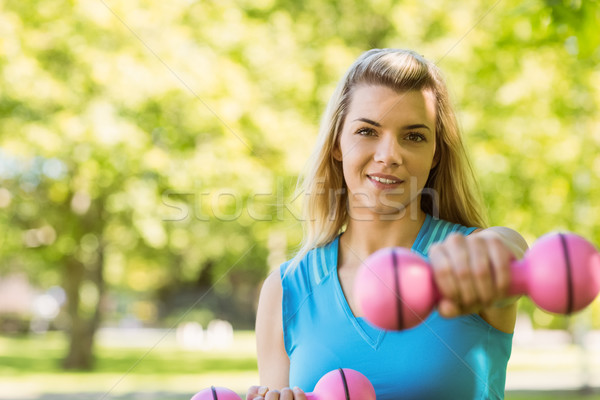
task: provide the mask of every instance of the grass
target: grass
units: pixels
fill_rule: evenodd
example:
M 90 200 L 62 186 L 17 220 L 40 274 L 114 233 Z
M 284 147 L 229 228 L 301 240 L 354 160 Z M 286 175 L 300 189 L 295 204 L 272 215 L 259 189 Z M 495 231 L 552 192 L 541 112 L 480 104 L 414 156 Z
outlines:
M 132 392 L 165 392 L 178 394 L 180 399 L 189 399 L 193 393 L 212 385 L 229 387 L 241 393 L 249 386 L 258 381 L 253 332 L 235 332 L 233 348 L 226 350 L 184 350 L 169 340 L 146 347 L 122 348 L 102 344 L 98 345 L 96 367 L 93 372 L 65 372 L 60 367 L 60 362 L 66 351 L 67 342 L 61 333 L 54 332 L 42 337 L 0 337 L 0 399 L 30 399 L 39 398 L 45 393 L 82 393 L 111 394 L 110 398 Z
M 96 349 L 97 363 L 94 372 L 65 372 L 60 367 L 60 362 L 66 351 L 67 343 L 63 333 L 53 332 L 43 336 L 13 337 L 0 337 L 0 400 L 24 400 L 115 399 L 189 400 L 192 394 L 211 385 L 228 387 L 242 394 L 248 386 L 258 383 L 253 332 L 235 332 L 232 347 L 226 350 L 186 350 L 179 347 L 172 335 L 159 339 L 132 341 L 128 346 L 100 339 Z M 588 394 L 577 392 L 523 392 L 507 392 L 505 400 L 558 400 L 575 399 L 600 400 L 600 393 Z

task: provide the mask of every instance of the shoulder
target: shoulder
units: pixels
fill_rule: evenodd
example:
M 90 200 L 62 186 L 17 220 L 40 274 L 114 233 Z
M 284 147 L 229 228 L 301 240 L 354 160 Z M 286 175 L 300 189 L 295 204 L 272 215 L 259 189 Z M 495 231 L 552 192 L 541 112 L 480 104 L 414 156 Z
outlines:
M 528 244 L 521 234 L 511 228 L 499 226 L 494 226 L 486 229 L 477 229 L 472 233 L 494 237 L 504 243 L 513 253 L 517 258 L 521 258 L 528 248 Z
M 279 271 L 275 270 L 268 275 L 263 284 L 261 292 L 266 296 L 272 297 L 277 295 L 281 298 L 282 287 L 282 283 Z
M 282 291 L 281 281 L 278 272 L 273 270 L 264 281 L 260 294 L 256 318 L 256 324 L 255 329 L 257 337 L 260 343 L 267 342 L 271 342 L 277 339 L 281 335 L 282 329 L 282 305 L 281 307 Z
M 303 255 L 298 256 L 282 264 L 280 268 L 280 276 L 284 290 L 289 287 L 304 291 L 311 291 L 313 287 L 317 286 L 333 271 L 335 271 L 337 265 L 338 237 L 325 245 L 314 248 L 310 250 Z
M 271 318 L 276 315 L 281 315 L 282 285 L 279 272 L 276 270 L 270 273 L 265 280 L 261 289 L 257 314 L 257 326 L 258 324 L 258 319 Z
M 420 232 L 414 244 L 413 249 L 417 252 L 426 257 L 431 246 L 436 243 L 443 241 L 452 234 L 457 234 L 467 236 L 479 228 L 475 227 L 470 227 L 455 223 L 442 219 L 427 214 L 426 219 Z

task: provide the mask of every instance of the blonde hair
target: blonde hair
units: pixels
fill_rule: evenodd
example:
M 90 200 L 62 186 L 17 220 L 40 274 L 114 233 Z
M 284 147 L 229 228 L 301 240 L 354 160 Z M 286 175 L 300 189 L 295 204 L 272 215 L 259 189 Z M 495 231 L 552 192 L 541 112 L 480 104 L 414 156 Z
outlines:
M 334 159 L 333 152 L 342 130 L 351 100 L 354 88 L 361 84 L 386 86 L 398 92 L 430 90 L 436 100 L 436 165 L 431 171 L 423 193 L 432 192 L 433 196 L 421 195 L 421 209 L 442 219 L 467 226 L 486 227 L 481 198 L 473 170 L 469 162 L 461 137 L 455 114 L 450 102 L 448 92 L 440 71 L 434 64 L 413 51 L 397 49 L 372 49 L 362 54 L 349 69 L 339 83 L 328 104 L 322 119 L 315 147 L 298 182 L 297 191 L 304 193 L 303 216 L 304 236 L 298 251 L 288 266 L 288 270 L 295 268 L 303 257 L 312 249 L 328 244 L 341 232 L 348 221 L 347 196 L 341 162 Z

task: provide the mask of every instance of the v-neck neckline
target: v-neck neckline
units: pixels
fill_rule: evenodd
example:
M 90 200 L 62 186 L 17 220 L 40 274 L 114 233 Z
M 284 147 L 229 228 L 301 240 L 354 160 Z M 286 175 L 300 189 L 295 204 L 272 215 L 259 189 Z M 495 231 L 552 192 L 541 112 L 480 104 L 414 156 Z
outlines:
M 370 324 L 364 317 L 356 317 L 353 312 L 350 306 L 342 288 L 338 273 L 339 245 L 340 234 L 336 238 L 332 244 L 332 257 L 328 259 L 331 260 L 336 296 L 349 321 L 351 322 L 357 332 L 373 349 L 377 350 L 381 344 L 387 332 Z M 423 237 L 426 233 L 431 222 L 431 216 L 426 213 L 426 217 L 411 248 L 411 251 L 416 251 L 419 243 L 421 243 Z

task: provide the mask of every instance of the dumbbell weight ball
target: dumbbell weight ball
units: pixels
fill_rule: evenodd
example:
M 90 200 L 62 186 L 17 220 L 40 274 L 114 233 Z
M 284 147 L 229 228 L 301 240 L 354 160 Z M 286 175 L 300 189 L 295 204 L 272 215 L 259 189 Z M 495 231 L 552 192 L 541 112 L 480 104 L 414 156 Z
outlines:
M 209 388 L 207 388 L 195 394 L 190 400 L 241 400 L 241 398 L 238 394 L 231 390 L 223 387 L 216 387 L 212 386 Z
M 312 393 L 306 393 L 307 400 L 376 400 L 375 390 L 369 380 L 361 373 L 355 370 L 346 368 L 339 368 L 339 369 L 331 371 L 324 375 L 317 383 Z

